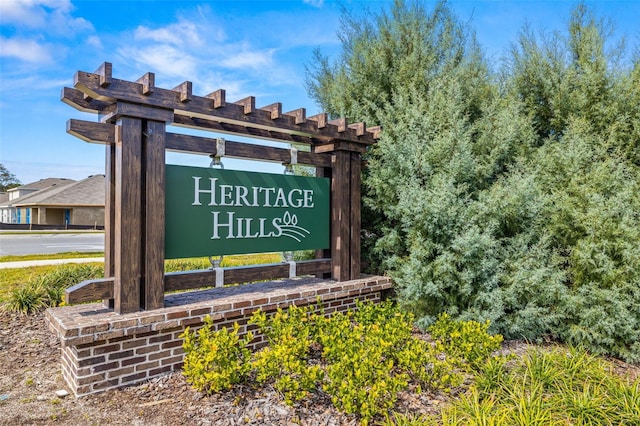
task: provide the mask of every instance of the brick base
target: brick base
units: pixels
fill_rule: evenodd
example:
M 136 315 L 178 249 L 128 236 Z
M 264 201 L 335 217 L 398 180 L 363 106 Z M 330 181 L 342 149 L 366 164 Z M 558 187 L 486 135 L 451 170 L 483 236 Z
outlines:
M 392 286 L 391 280 L 386 277 L 375 276 L 352 281 L 338 282 L 307 278 L 245 285 L 165 295 L 165 308 L 151 311 L 119 315 L 98 303 L 47 309 L 46 316 L 49 327 L 61 340 L 63 378 L 77 397 L 110 389 L 132 385 L 181 368 L 184 356 L 180 336 L 188 325 L 193 329 L 202 326 L 205 315 L 211 315 L 217 328 L 239 323 L 242 334 L 247 332 L 247 322 L 252 313 L 259 308 L 268 313 L 294 304 L 300 306 L 315 304 L 320 299 L 327 314 L 355 307 L 355 299 L 379 301 Z M 254 349 L 261 345 L 261 336 L 254 340 Z

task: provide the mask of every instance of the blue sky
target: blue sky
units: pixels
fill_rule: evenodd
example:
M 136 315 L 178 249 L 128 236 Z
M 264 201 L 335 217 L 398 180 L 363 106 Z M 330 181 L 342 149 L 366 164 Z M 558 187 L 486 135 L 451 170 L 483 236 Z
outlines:
M 113 78 L 135 80 L 148 71 L 155 72 L 157 87 L 172 88 L 186 80 L 192 81 L 194 94 L 203 96 L 217 89 L 226 89 L 229 102 L 253 95 L 258 106 L 282 101 L 284 110 L 306 107 L 308 116 L 320 112 L 305 90 L 305 66 L 311 63 L 313 49 L 317 47 L 330 56 L 339 51 L 338 33 L 341 3 L 356 14 L 367 8 L 373 11 L 389 5 L 388 1 L 273 0 L 269 1 L 169 0 L 0 0 L 0 161 L 25 184 L 48 177 L 84 178 L 104 171 L 104 147 L 84 142 L 65 133 L 66 121 L 71 117 L 97 122 L 96 116 L 79 112 L 59 101 L 63 86 L 71 87 L 74 73 L 79 70 L 92 72 L 104 61 L 113 63 Z M 470 22 L 491 62 L 498 63 L 526 20 L 534 29 L 561 30 L 575 1 L 453 1 L 449 3 L 461 20 Z M 601 1 L 585 2 L 600 16 L 615 21 L 616 35 L 625 35 L 632 45 L 640 45 L 640 0 Z M 208 166 L 207 157 L 191 156 L 187 158 L 168 154 L 168 162 Z

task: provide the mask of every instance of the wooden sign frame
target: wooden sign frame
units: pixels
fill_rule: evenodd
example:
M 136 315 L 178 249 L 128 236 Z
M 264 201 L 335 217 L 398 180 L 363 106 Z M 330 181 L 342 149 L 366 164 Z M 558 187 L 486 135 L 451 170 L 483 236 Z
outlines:
M 192 95 L 192 83 L 187 81 L 170 90 L 155 87 L 154 73 L 147 73 L 135 82 L 112 78 L 112 64 L 104 63 L 93 73 L 78 71 L 74 77 L 74 88 L 63 88 L 61 100 L 78 110 L 98 114 L 99 123 L 72 119 L 67 122 L 67 132 L 85 141 L 106 144 L 105 256 L 105 279 L 84 281 L 66 291 L 66 302 L 73 303 L 102 299 L 119 314 L 164 307 L 164 292 L 209 286 L 220 281 L 224 284 L 288 277 L 291 269 L 288 263 L 224 269 L 221 281 L 214 270 L 164 274 L 165 150 L 217 156 L 217 139 L 167 132 L 166 125 L 173 125 L 255 138 L 310 145 L 312 152 L 295 152 L 295 162 L 315 166 L 318 176 L 329 178 L 331 187 L 331 249 L 317 254 L 316 260 L 295 264 L 297 275 L 314 274 L 340 281 L 356 279 L 360 277 L 360 214 L 361 154 L 379 138 L 380 127 L 367 128 L 364 123 L 348 124 L 345 119 L 331 120 L 323 113 L 308 118 L 303 108 L 284 113 L 280 102 L 256 109 L 254 96 L 227 103 L 224 89 L 202 97 Z M 226 140 L 224 156 L 291 164 L 294 155 L 291 150 Z

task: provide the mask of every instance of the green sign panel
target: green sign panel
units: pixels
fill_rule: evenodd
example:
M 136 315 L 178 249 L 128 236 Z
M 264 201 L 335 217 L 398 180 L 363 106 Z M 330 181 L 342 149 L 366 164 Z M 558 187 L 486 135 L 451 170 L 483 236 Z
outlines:
M 330 200 L 329 179 L 309 177 L 166 165 L 166 180 L 165 258 L 177 258 L 329 248 L 329 206 Z

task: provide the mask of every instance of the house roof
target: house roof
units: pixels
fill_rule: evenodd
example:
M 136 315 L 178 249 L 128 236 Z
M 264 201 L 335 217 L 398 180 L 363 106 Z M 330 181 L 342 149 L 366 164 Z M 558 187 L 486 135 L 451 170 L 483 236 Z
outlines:
M 47 188 L 54 186 L 62 185 L 66 185 L 75 182 L 75 180 L 64 178 L 45 178 L 38 181 L 16 187 L 8 190 L 8 191 L 29 190 L 39 190 Z
M 104 175 L 92 175 L 85 179 L 65 185 L 49 187 L 13 200 L 13 205 L 17 207 L 22 206 L 99 206 L 103 207 L 105 203 L 105 179 Z
M 9 199 L 9 194 L 4 192 L 0 193 L 0 205 L 2 205 L 8 203 Z

